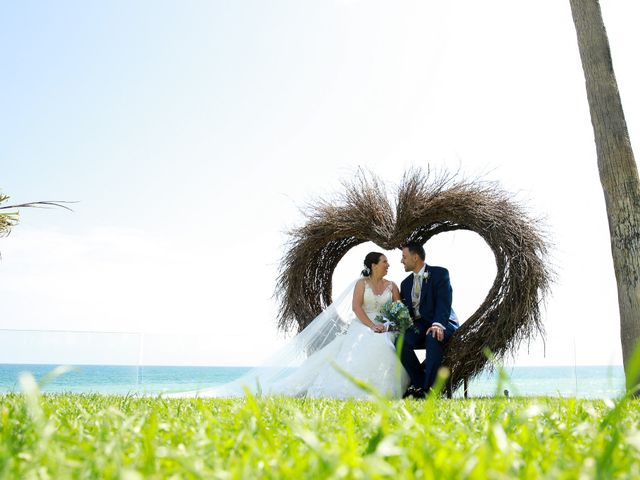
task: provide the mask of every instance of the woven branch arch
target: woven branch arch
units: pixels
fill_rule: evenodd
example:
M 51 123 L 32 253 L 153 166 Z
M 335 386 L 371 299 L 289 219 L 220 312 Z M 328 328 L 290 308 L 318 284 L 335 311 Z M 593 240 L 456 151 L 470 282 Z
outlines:
M 457 389 L 464 379 L 471 379 L 490 366 L 484 352 L 487 347 L 498 360 L 516 351 L 523 341 L 544 333 L 541 317 L 541 308 L 549 291 L 552 275 L 547 259 L 549 247 L 538 221 L 528 217 L 521 206 L 495 184 L 477 181 L 458 180 L 456 175 L 447 173 L 433 175 L 428 171 L 413 169 L 406 173 L 397 189 L 397 202 L 392 206 L 382 183 L 375 176 L 361 172 L 353 181 L 344 184 L 344 191 L 335 202 L 322 200 L 306 211 L 307 223 L 291 232 L 287 251 L 282 260 L 276 291 L 280 304 L 278 326 L 282 331 L 301 330 L 331 302 L 333 272 L 344 255 L 356 245 L 370 241 L 387 250 L 398 248 L 410 241 L 417 241 L 423 244 L 439 233 L 457 230 L 468 230 L 477 233 L 488 245 L 494 254 L 497 267 L 496 278 L 484 301 L 472 316 L 464 321 L 447 345 L 443 364 L 450 368 L 452 388 Z

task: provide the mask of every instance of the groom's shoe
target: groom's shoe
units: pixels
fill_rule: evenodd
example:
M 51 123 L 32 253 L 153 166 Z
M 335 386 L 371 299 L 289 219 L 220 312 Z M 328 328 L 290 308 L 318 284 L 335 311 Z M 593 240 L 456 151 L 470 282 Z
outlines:
M 413 392 L 413 397 L 416 399 L 423 399 L 426 397 L 426 393 L 424 389 L 420 388 L 416 388 L 414 394 Z
M 410 386 L 405 393 L 403 397 L 403 398 L 412 397 L 416 399 L 424 399 L 426 395 L 424 390 L 421 388 L 413 386 Z
M 410 385 L 405 392 L 402 398 L 404 399 L 405 398 L 412 397 L 416 390 L 416 387 L 412 385 Z

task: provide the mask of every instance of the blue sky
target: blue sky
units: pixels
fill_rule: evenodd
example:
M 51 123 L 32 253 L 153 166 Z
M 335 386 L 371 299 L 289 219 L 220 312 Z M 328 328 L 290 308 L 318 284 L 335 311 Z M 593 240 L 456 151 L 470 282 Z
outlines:
M 619 326 L 606 220 L 581 69 L 568 2 L 435 2 L 328 1 L 224 2 L 4 2 L 0 7 L 0 111 L 2 190 L 16 202 L 35 200 L 78 200 L 73 212 L 23 210 L 19 227 L 0 243 L 0 293 L 3 298 L 2 329 L 147 332 L 146 363 L 253 364 L 285 341 L 275 330 L 273 288 L 287 230 L 303 221 L 299 208 L 316 198 L 329 196 L 362 165 L 394 184 L 408 167 L 431 165 L 497 181 L 527 205 L 533 215 L 545 217 L 553 242 L 558 281 L 546 312 L 547 349 L 538 341 L 518 357 L 518 364 L 620 363 Z M 457 310 L 466 317 L 480 304 L 495 274 L 491 254 L 476 236 L 460 233 L 443 236 L 428 245 L 429 262 L 451 268 Z M 640 9 L 634 2 L 601 1 L 632 141 L 637 153 L 640 116 L 637 19 Z M 336 272 L 336 289 L 356 275 L 369 245 L 349 253 Z M 391 278 L 399 282 L 404 275 L 395 257 Z M 7 353 L 11 334 L 0 332 Z M 251 271 L 250 293 L 241 289 Z

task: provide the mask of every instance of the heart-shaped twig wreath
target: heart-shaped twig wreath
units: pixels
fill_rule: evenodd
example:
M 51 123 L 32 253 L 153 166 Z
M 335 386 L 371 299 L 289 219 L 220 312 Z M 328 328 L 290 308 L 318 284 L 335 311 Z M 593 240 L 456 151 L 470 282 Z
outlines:
M 423 244 L 439 233 L 457 230 L 470 230 L 481 236 L 493 251 L 497 266 L 496 278 L 487 296 L 476 312 L 462 324 L 447 344 L 443 365 L 449 366 L 451 373 L 451 387 L 456 390 L 463 381 L 479 374 L 488 364 L 484 351 L 487 347 L 499 359 L 516 351 L 523 341 L 537 334 L 544 336 L 540 310 L 549 289 L 552 272 L 546 261 L 548 246 L 537 220 L 530 219 L 512 197 L 492 183 L 458 180 L 455 175 L 443 173 L 433 176 L 418 168 L 406 173 L 397 189 L 397 199 L 395 209 L 390 205 L 384 185 L 374 176 L 361 173 L 351 182 L 344 184 L 345 190 L 334 203 L 322 200 L 306 210 L 307 224 L 292 231 L 288 250 L 282 261 L 276 292 L 280 301 L 279 328 L 286 331 L 295 328 L 300 331 L 331 302 L 333 271 L 349 249 L 368 240 L 387 250 L 398 248 L 410 241 L 417 241 Z

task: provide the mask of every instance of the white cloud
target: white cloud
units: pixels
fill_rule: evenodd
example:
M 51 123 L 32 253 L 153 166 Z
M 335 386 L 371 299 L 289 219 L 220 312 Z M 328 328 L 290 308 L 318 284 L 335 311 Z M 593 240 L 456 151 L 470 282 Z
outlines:
M 237 259 L 253 250 L 252 246 L 237 244 L 232 248 L 200 244 L 190 241 L 183 245 L 134 230 L 113 228 L 101 228 L 74 235 L 18 227 L 3 244 L 4 261 L 0 266 L 0 291 L 6 299 L 0 327 L 4 329 L 23 329 L 104 332 L 134 332 L 158 339 L 162 336 L 187 339 L 185 343 L 176 341 L 171 350 L 160 340 L 166 350 L 161 352 L 146 349 L 146 354 L 157 362 L 164 354 L 167 362 L 197 361 L 192 352 L 193 341 L 208 344 L 209 348 L 201 348 L 199 354 L 218 364 L 239 361 L 245 357 L 244 363 L 251 363 L 265 354 L 254 347 L 257 342 L 276 344 L 281 340 L 274 328 L 273 283 L 273 268 L 266 265 L 257 265 L 249 281 L 252 292 L 247 293 L 246 264 L 243 269 L 235 264 Z

